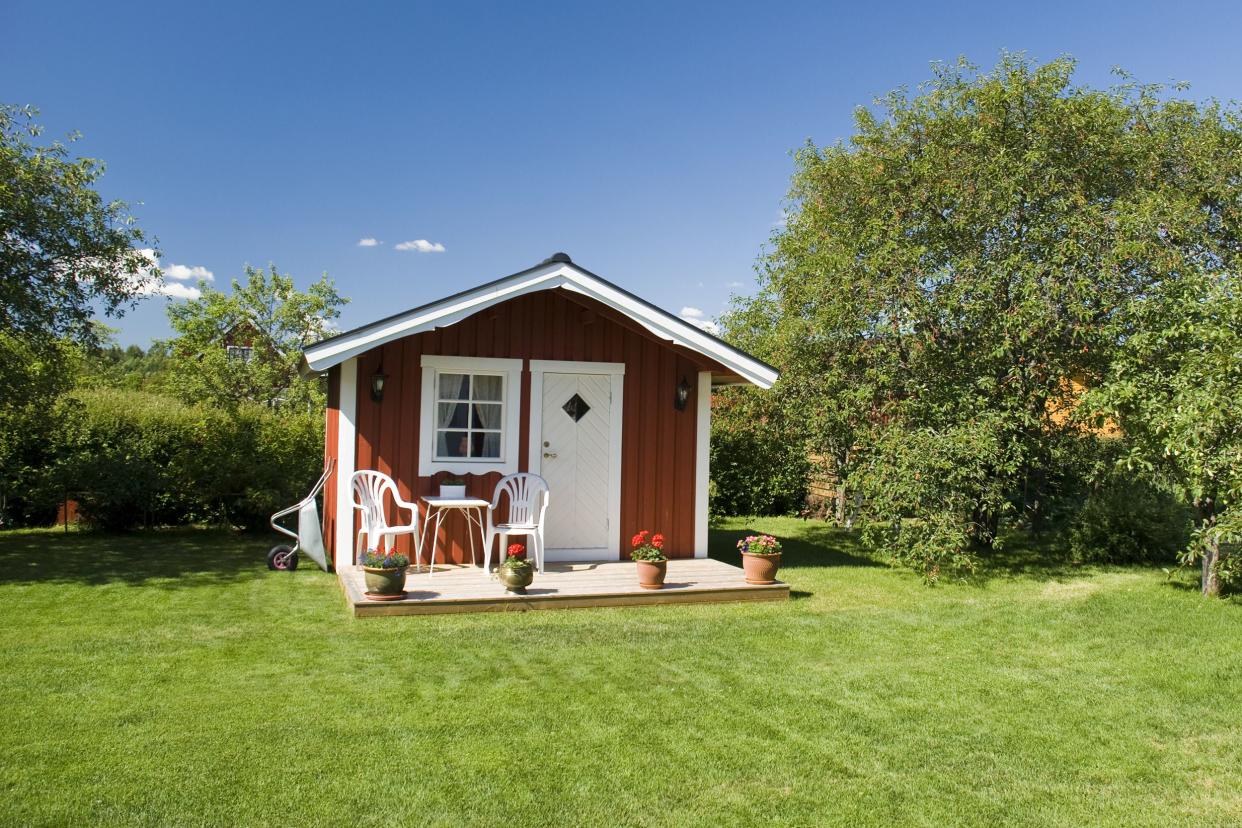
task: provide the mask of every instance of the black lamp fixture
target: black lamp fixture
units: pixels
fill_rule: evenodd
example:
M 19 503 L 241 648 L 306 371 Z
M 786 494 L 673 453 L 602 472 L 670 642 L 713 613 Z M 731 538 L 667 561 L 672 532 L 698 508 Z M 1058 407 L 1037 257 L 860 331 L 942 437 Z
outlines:
M 684 374 L 676 389 L 676 394 L 674 403 L 677 410 L 684 411 L 686 407 L 691 390 L 691 386 Z
M 382 364 L 379 369 L 371 377 L 370 389 L 372 400 L 378 403 L 382 401 L 384 388 L 387 376 L 383 371 Z

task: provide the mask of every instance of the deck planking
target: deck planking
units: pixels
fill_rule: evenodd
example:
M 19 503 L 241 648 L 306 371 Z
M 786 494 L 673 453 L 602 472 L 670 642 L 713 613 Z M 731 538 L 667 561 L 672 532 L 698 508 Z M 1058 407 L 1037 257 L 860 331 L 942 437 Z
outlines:
M 480 568 L 467 565 L 438 565 L 433 575 L 411 569 L 406 577 L 406 597 L 399 601 L 374 601 L 366 598 L 362 569 L 351 568 L 341 573 L 340 582 L 355 617 L 631 606 L 744 601 L 780 601 L 789 599 L 789 585 L 779 582 L 772 585 L 747 585 L 741 569 L 709 558 L 670 560 L 664 589 L 649 591 L 638 586 L 634 564 L 627 561 L 548 563 L 543 574 L 537 573 L 526 595 L 507 595 L 502 584 Z

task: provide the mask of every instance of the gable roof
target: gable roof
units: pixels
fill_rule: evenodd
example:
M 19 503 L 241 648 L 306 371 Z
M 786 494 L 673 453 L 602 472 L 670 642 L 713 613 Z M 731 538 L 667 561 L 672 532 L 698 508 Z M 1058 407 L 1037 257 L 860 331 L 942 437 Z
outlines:
M 656 336 L 708 357 L 728 369 L 747 382 L 763 388 L 770 388 L 779 376 L 775 368 L 573 263 L 567 254 L 558 253 L 539 264 L 514 274 L 380 320 L 307 346 L 303 350 L 302 371 L 307 374 L 320 372 L 385 343 L 410 335 L 451 325 L 488 307 L 529 293 L 560 288 L 590 297 L 625 315 Z

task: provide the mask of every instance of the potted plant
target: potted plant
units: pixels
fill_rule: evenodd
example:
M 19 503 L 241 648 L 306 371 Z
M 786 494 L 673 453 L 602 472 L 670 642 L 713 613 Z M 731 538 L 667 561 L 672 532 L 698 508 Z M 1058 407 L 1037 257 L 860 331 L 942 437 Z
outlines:
M 362 559 L 366 588 L 365 597 L 374 600 L 398 600 L 404 597 L 404 588 L 406 569 L 409 564 L 408 556 L 398 553 L 393 549 L 380 549 L 373 551 L 367 550 Z
M 499 567 L 498 577 L 505 586 L 507 592 L 520 595 L 526 593 L 526 587 L 532 583 L 534 568 L 526 557 L 526 550 L 522 544 L 515 543 L 508 546 L 506 557 Z
M 661 589 L 665 581 L 668 559 L 663 551 L 665 543 L 664 535 L 657 533 L 651 534 L 648 530 L 642 530 L 631 538 L 631 559 L 635 561 L 640 587 L 647 589 Z
M 737 546 L 742 555 L 746 583 L 767 585 L 776 583 L 775 577 L 781 561 L 781 544 L 775 537 L 768 535 L 752 535 L 738 541 Z
M 440 483 L 440 497 L 444 498 L 463 499 L 466 497 L 466 481 L 460 477 L 450 476 L 442 479 Z

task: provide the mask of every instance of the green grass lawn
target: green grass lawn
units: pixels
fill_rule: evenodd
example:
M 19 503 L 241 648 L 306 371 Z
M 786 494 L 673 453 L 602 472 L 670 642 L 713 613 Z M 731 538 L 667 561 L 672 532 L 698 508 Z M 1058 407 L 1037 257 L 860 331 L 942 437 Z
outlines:
M 973 584 L 924 587 L 916 576 L 868 561 L 848 534 L 789 518 L 732 523 L 713 534 L 714 550 L 728 562 L 737 536 L 748 528 L 784 538 L 791 602 L 372 619 L 351 619 L 332 576 L 308 567 L 291 575 L 262 568 L 267 539 L 198 531 L 116 536 L 30 532 L 0 534 L 0 819 L 6 824 L 485 824 L 1242 825 L 1242 601 L 1205 602 L 1183 581 L 1148 568 L 1062 569 L 1014 558 Z

